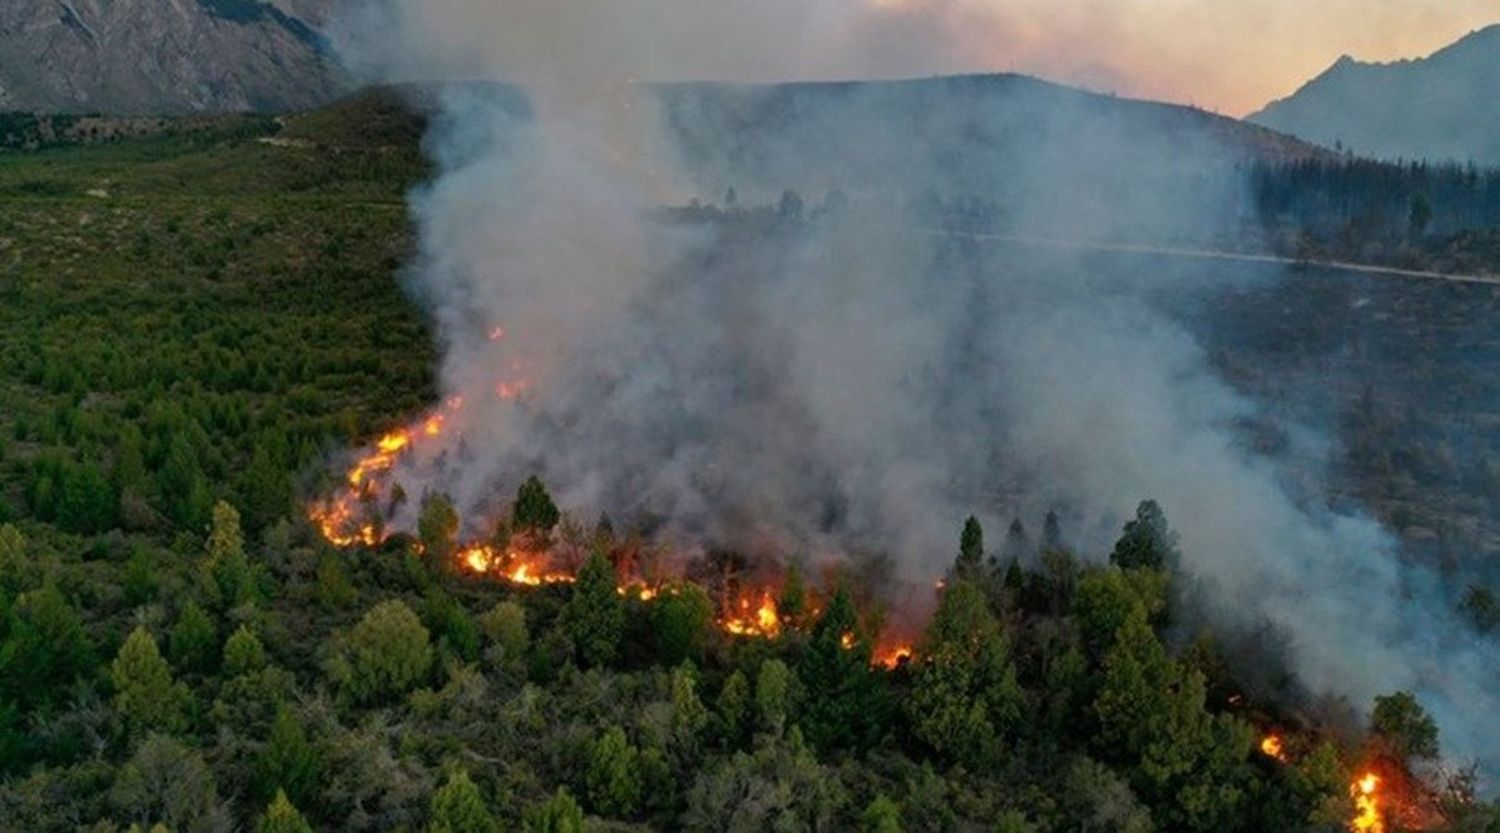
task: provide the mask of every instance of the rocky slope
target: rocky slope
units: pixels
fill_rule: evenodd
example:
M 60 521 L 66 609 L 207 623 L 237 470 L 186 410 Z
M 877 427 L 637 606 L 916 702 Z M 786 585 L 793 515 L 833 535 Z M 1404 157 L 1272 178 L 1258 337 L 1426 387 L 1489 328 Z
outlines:
M 0 5 L 0 110 L 143 115 L 233 111 L 277 111 L 314 106 L 338 93 L 341 84 L 336 64 L 318 31 L 335 0 L 56 0 L 8 0 Z

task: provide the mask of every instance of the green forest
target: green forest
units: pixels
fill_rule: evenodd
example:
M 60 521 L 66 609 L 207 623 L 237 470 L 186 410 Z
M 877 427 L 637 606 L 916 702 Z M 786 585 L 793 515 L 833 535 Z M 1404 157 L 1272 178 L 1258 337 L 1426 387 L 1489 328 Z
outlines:
M 1442 741 L 1420 702 L 1404 691 L 1344 707 L 1350 719 L 1330 726 L 1246 693 L 1234 660 L 1210 631 L 1169 639 L 1186 595 L 1172 524 L 1147 494 L 1111 552 L 1070 552 L 1039 518 L 1041 559 L 1029 567 L 1008 556 L 992 531 L 955 518 L 949 569 L 909 657 L 889 665 L 873 661 L 889 612 L 860 565 L 788 567 L 775 589 L 781 625 L 775 636 L 730 634 L 719 626 L 726 592 L 752 570 L 731 553 L 650 597 L 618 592 L 623 559 L 644 545 L 637 530 L 572 518 L 535 479 L 522 485 L 499 536 L 582 539 L 588 554 L 573 580 L 531 587 L 468 573 L 455 560 L 457 521 L 439 498 L 428 501 L 419 536 L 342 549 L 325 541 L 303 508 L 337 481 L 337 455 L 400 425 L 437 400 L 433 337 L 399 282 L 413 245 L 404 195 L 426 175 L 417 120 L 374 96 L 299 117 L 218 121 L 144 137 L 0 153 L 0 831 L 332 831 L 612 831 L 1187 831 L 1500 830 L 1500 810 L 1475 796 L 1473 774 L 1436 768 Z

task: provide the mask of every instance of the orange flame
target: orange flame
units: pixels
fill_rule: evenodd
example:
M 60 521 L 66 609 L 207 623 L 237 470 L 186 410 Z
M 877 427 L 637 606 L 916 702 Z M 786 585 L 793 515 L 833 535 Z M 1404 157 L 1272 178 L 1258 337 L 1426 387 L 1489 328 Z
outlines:
M 1374 772 L 1367 772 L 1351 785 L 1350 791 L 1355 801 L 1357 814 L 1350 822 L 1350 830 L 1356 833 L 1384 833 L 1385 827 L 1380 807 L 1380 797 L 1378 791 L 1380 780 Z
M 914 655 L 912 647 L 906 644 L 878 647 L 872 658 L 873 664 L 888 670 L 893 670 L 900 666 L 903 662 L 910 661 Z
M 401 457 L 426 440 L 444 435 L 450 414 L 463 407 L 463 399 L 455 396 L 444 403 L 445 411 L 435 412 L 409 427 L 383 435 L 366 455 L 356 460 L 347 472 L 345 488 L 324 500 L 315 502 L 307 508 L 308 515 L 328 542 L 340 548 L 380 545 L 387 535 L 367 507 L 382 497 L 394 482 L 382 476 L 395 468 Z M 486 543 L 463 544 L 454 557 L 459 568 L 478 576 L 490 576 L 515 586 L 536 587 L 576 582 L 576 574 L 553 563 L 550 553 L 498 548 Z M 776 601 L 777 588 L 762 586 L 741 594 L 737 599 L 726 603 L 717 623 L 720 629 L 729 635 L 773 639 L 779 638 L 785 625 Z M 871 660 L 872 666 L 893 669 L 914 656 L 910 644 L 876 645 Z M 648 603 L 658 598 L 665 589 L 659 584 L 622 576 L 616 592 Z M 503 383 L 496 388 L 501 397 L 522 396 L 529 386 L 525 383 Z M 844 649 L 854 648 L 853 633 L 840 637 Z M 809 615 L 818 615 L 815 603 L 808 610 Z M 675 592 L 667 585 L 665 592 Z
M 1260 744 L 1260 749 L 1262 753 L 1282 763 L 1286 763 L 1288 760 L 1283 744 L 1282 738 L 1276 734 L 1271 734 L 1263 738 Z
M 769 590 L 762 592 L 758 606 L 752 610 L 750 606 L 756 602 L 749 596 L 742 597 L 734 614 L 721 619 L 721 625 L 728 633 L 744 636 L 759 636 L 773 638 L 780 634 L 781 626 L 781 619 L 774 599 Z

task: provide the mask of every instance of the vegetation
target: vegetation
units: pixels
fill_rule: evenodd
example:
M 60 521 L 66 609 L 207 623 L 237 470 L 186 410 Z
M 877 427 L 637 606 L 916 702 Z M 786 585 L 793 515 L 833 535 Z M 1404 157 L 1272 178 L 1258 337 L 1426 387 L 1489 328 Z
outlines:
M 1017 525 L 1001 552 L 987 551 L 978 519 L 956 528 L 959 551 L 912 657 L 888 667 L 874 661 L 886 620 L 876 589 L 854 569 L 816 577 L 793 566 L 778 589 L 784 623 L 776 639 L 726 634 L 715 622 L 724 589 L 749 578 L 743 559 L 722 559 L 724 584 L 687 581 L 652 600 L 617 592 L 618 563 L 645 533 L 601 524 L 574 583 L 524 587 L 462 574 L 450 565 L 458 521 L 445 497 L 428 497 L 417 537 L 343 551 L 320 539 L 295 502 L 319 490 L 329 456 L 406 418 L 434 396 L 428 333 L 391 278 L 409 246 L 400 195 L 422 172 L 412 146 L 329 126 L 321 113 L 264 135 L 207 131 L 0 157 L 0 588 L 0 828 L 34 831 L 400 830 L 577 833 L 586 830 L 1311 830 L 1341 830 L 1352 810 L 1347 786 L 1368 752 L 1306 729 L 1285 765 L 1257 750 L 1256 727 L 1296 717 L 1236 698 L 1231 664 L 1208 634 L 1183 651 L 1164 638 L 1180 593 L 1175 540 L 1162 507 L 1146 502 L 1110 554 L 1069 552 L 1053 515 L 1037 548 Z M 1413 697 L 1399 694 L 1377 701 L 1370 729 L 1393 768 L 1437 753 L 1436 731 Z M 535 478 L 521 486 L 509 521 L 517 532 L 563 536 L 572 524 Z M 1477 802 L 1450 816 L 1476 830 L 1494 814 Z M 401 124 L 384 109 L 370 123 Z
M 1288 164 L 1257 166 L 1251 173 L 1251 188 L 1257 205 L 1259 225 L 1271 233 L 1269 242 L 1284 253 L 1312 259 L 1386 263 L 1404 267 L 1465 274 L 1500 274 L 1500 171 L 1453 164 L 1436 165 L 1423 162 L 1393 164 L 1345 156 L 1312 158 Z

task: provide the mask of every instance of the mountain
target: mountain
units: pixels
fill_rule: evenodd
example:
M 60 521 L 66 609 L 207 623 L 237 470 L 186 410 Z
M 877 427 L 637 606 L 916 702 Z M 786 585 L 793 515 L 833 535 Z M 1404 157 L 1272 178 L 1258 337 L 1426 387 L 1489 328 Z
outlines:
M 1361 62 L 1345 56 L 1290 97 L 1273 102 L 1248 120 L 1330 146 L 1339 143 L 1361 155 L 1388 158 L 1471 161 L 1488 166 L 1500 166 L 1500 97 L 1495 94 L 1496 79 L 1500 79 L 1500 24 L 1475 32 L 1424 59 L 1381 64 Z
M 342 88 L 339 73 L 319 31 L 335 0 L 8 0 L 0 5 L 0 110 L 123 115 L 150 115 L 237 111 L 276 111 L 305 108 L 328 101 Z

